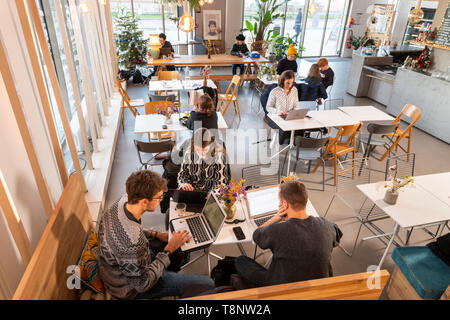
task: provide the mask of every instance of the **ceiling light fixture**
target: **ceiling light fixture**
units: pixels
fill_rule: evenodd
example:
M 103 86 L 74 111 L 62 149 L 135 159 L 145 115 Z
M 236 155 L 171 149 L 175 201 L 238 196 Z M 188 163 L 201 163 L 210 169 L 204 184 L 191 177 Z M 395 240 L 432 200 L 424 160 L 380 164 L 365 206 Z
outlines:
M 187 1 L 184 1 L 183 6 L 184 4 L 184 13 L 182 17 L 180 18 L 179 23 L 179 29 L 182 31 L 186 32 L 190 32 L 194 29 L 195 25 L 193 17 L 190 15 L 189 10 L 189 5 Z
M 313 0 L 308 9 L 308 13 L 311 14 L 311 15 L 316 13 L 318 9 L 316 4 L 315 4 L 314 0 Z
M 412 24 L 414 25 L 422 21 L 424 14 L 423 10 L 421 8 L 422 0 L 418 0 L 418 3 L 416 7 L 412 10 L 410 12 L 408 16 L 408 21 Z

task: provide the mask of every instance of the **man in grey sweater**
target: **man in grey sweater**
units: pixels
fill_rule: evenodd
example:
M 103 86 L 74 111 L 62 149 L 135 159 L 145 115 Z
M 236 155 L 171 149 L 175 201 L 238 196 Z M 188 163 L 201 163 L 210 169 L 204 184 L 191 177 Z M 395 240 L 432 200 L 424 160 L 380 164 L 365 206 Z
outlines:
M 167 296 L 180 296 L 184 287 L 191 285 L 200 285 L 214 287 L 214 282 L 210 278 L 200 275 L 182 275 L 166 270 L 170 264 L 172 254 L 183 244 L 191 238 L 187 231 L 173 233 L 168 242 L 168 232 L 144 232 L 141 223 L 141 217 L 147 211 L 154 211 L 159 205 L 163 197 L 163 192 L 167 191 L 166 180 L 156 173 L 149 170 L 143 170 L 132 173 L 126 183 L 126 194 L 113 204 L 102 216 L 99 227 L 99 245 L 100 249 L 99 266 L 100 275 L 106 288 L 115 298 L 123 299 L 145 298 L 149 299 Z M 148 238 L 152 238 L 167 243 L 161 252 L 152 252 Z
M 339 243 L 342 233 L 336 224 L 329 222 L 325 218 L 309 216 L 306 211 L 306 206 L 308 199 L 308 194 L 305 186 L 297 181 L 288 181 L 280 184 L 279 201 L 279 210 L 277 214 L 253 232 L 253 239 L 256 244 L 263 249 L 271 249 L 274 257 L 268 270 L 246 256 L 238 257 L 235 262 L 237 273 L 256 287 L 308 280 L 332 276 L 332 272 L 330 260 L 332 251 Z

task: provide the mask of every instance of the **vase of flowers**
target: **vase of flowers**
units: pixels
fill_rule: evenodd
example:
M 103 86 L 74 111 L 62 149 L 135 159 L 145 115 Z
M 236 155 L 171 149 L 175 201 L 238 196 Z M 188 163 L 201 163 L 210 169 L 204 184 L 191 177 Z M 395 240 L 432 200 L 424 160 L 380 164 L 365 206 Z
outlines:
M 389 181 L 385 184 L 385 188 L 387 188 L 384 198 L 385 202 L 392 205 L 396 204 L 399 195 L 399 191 L 400 191 L 405 187 L 410 184 L 412 185 L 414 182 L 413 178 L 409 176 L 405 176 L 404 178 L 400 179 L 395 177 L 397 169 L 396 166 L 394 166 L 389 168 L 389 175 L 390 181 Z
M 202 68 L 200 72 L 200 75 L 203 76 L 203 86 L 207 86 L 207 80 L 211 74 L 215 74 L 214 73 L 212 70 L 212 66 L 210 65 Z
M 179 113 L 179 111 L 177 107 L 171 102 L 169 104 L 165 104 L 161 106 L 157 107 L 157 113 L 162 115 L 165 116 L 165 124 L 171 124 L 172 122 L 171 116 L 175 113 Z
M 246 191 L 243 185 L 243 183 L 246 181 L 242 179 L 237 184 L 233 178 L 232 178 L 230 183 L 227 185 L 223 185 L 219 187 L 218 192 L 218 196 L 222 203 L 225 212 L 227 216 L 226 219 L 230 221 L 233 219 L 236 213 L 236 208 L 235 204 L 236 200 L 240 197 L 246 198 Z

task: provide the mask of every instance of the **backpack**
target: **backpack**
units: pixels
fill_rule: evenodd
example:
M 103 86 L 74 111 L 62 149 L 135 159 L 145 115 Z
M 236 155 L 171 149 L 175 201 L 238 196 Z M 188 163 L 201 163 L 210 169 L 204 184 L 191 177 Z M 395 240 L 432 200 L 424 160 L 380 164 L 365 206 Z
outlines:
M 211 271 L 211 278 L 214 280 L 216 287 L 225 286 L 229 286 L 230 284 L 230 276 L 237 273 L 234 263 L 236 259 L 236 257 L 227 256 L 223 259 L 219 260 L 217 264 Z
M 144 79 L 141 72 L 137 69 L 134 71 L 133 78 L 133 83 L 138 84 L 140 84 L 144 82 Z

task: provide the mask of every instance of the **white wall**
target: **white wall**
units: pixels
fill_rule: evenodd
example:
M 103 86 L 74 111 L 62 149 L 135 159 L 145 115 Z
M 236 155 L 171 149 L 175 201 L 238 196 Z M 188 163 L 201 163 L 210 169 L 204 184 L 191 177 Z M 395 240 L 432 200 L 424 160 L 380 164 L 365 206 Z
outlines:
M 235 39 L 237 34 L 239 34 L 242 27 L 243 16 L 244 0 L 227 0 L 226 5 L 226 14 L 225 37 L 225 52 L 228 53 L 231 49 L 233 45 L 236 41 Z

